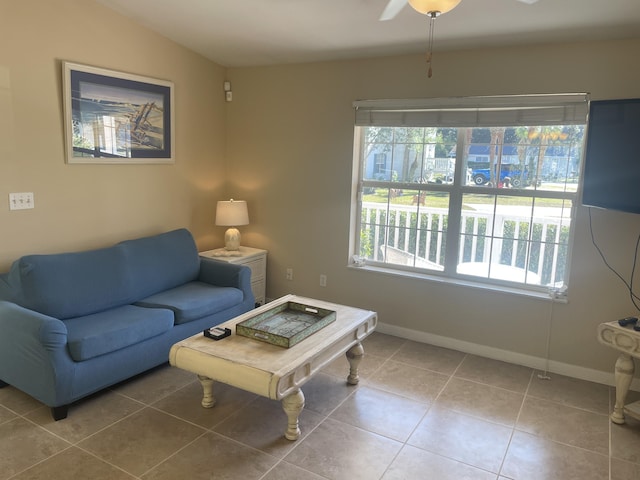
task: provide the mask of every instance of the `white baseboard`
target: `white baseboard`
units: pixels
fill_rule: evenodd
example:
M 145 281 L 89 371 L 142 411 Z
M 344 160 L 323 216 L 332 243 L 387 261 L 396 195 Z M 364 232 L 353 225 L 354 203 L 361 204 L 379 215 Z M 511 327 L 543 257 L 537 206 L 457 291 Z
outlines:
M 405 328 L 379 322 L 375 331 L 386 334 L 433 345 L 510 363 L 520 365 L 539 370 L 611 386 L 615 385 L 614 381 L 613 364 L 610 373 L 555 361 L 547 361 L 546 359 L 468 342 L 460 340 Z M 635 391 L 640 391 L 640 379 L 634 378 L 630 388 Z

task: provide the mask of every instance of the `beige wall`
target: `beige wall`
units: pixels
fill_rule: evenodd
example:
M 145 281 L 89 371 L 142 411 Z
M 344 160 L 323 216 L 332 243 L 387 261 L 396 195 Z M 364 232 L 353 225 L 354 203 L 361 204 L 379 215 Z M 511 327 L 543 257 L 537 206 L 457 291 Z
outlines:
M 251 225 L 245 229 L 244 243 L 270 250 L 267 295 L 272 298 L 290 292 L 342 302 L 379 311 L 380 321 L 392 326 L 392 331 L 476 350 L 499 357 L 541 365 L 546 351 L 547 326 L 550 316 L 550 301 L 433 282 L 379 274 L 347 268 L 353 139 L 353 100 L 360 99 L 401 98 L 501 94 L 575 92 L 590 92 L 593 98 L 640 97 L 640 65 L 637 61 L 640 39 L 626 41 L 435 53 L 433 79 L 426 79 L 422 55 L 367 60 L 272 67 L 230 69 L 229 77 L 233 84 L 234 100 L 229 106 L 229 175 L 232 190 L 248 200 L 252 213 Z M 635 313 L 622 284 L 608 271 L 592 246 L 589 233 L 587 210 L 579 207 L 568 304 L 555 304 L 550 352 L 554 369 L 582 376 L 611 371 L 615 353 L 597 343 L 595 333 L 597 324 Z M 636 238 L 640 231 L 640 216 L 594 211 L 594 230 L 610 262 L 628 277 Z M 294 281 L 285 280 L 285 268 L 294 268 Z M 319 287 L 319 274 L 328 275 L 328 287 Z
M 213 224 L 216 200 L 225 196 L 225 104 L 222 89 L 224 69 L 115 13 L 90 0 L 0 0 L 0 271 L 5 271 L 11 262 L 22 254 L 65 251 L 107 245 L 120 240 L 181 227 L 190 228 L 202 248 L 214 247 L 221 233 Z M 64 60 L 169 80 L 175 83 L 176 161 L 173 165 L 66 165 L 63 140 L 61 66 Z M 36 209 L 32 210 L 8 211 L 9 192 L 34 192 Z

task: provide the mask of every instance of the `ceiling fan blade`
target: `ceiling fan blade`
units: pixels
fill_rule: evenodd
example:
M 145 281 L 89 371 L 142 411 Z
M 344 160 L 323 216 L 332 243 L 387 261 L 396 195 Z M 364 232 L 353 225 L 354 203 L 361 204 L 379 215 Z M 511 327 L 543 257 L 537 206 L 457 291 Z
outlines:
M 389 0 L 389 1 L 379 19 L 380 21 L 384 21 L 393 19 L 402 9 L 407 4 L 407 0 Z
M 517 0 L 523 3 L 529 4 L 533 4 L 537 2 L 539 0 Z

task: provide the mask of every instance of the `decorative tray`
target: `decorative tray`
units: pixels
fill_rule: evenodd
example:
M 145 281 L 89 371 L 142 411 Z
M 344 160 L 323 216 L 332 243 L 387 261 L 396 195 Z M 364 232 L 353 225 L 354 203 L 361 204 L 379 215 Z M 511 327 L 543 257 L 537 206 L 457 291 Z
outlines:
M 236 325 L 236 334 L 286 348 L 291 347 L 332 322 L 336 320 L 336 312 L 334 311 L 306 305 L 294 302 L 286 302 L 271 309 L 241 322 Z

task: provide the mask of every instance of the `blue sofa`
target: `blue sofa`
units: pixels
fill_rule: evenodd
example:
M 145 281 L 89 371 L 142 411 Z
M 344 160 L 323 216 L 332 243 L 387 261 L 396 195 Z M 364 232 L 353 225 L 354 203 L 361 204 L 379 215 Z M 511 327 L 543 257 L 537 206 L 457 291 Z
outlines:
M 168 361 L 168 353 L 174 343 L 254 308 L 249 268 L 199 256 L 195 242 L 189 231 L 180 229 L 158 235 L 121 242 L 111 247 L 90 251 L 45 255 L 27 255 L 14 262 L 9 272 L 0 275 L 0 386 L 11 385 L 51 407 L 54 420 L 66 418 L 70 403 Z

